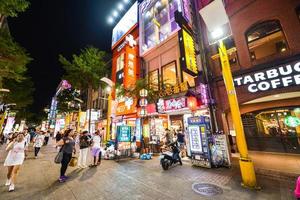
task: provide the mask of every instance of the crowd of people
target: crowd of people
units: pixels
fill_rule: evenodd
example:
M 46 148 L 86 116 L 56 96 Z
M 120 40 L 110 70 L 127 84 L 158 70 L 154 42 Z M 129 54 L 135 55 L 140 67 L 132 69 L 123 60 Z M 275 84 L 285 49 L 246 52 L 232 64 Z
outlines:
M 33 130 L 32 129 L 29 133 L 27 129 L 22 132 L 9 134 L 5 139 L 6 141 L 6 151 L 8 152 L 3 166 L 7 167 L 7 179 L 5 184 L 10 192 L 15 190 L 16 179 L 21 167 L 26 159 L 29 155 L 29 149 L 32 145 L 34 158 L 37 159 L 40 151 L 42 147 L 48 145 L 50 137 L 53 137 L 55 144 L 55 148 L 57 149 L 57 153 L 61 154 L 61 160 L 59 163 L 61 164 L 60 171 L 59 182 L 64 183 L 68 178 L 66 175 L 66 171 L 71 162 L 76 165 L 77 162 L 77 168 L 84 168 L 88 167 L 88 156 L 89 150 L 91 154 L 91 158 L 90 167 L 95 167 L 101 165 L 102 150 L 101 152 L 102 138 L 101 131 L 97 131 L 92 135 L 87 132 L 89 131 L 84 131 L 79 134 L 72 129 L 68 129 L 63 132 L 59 132 L 55 135 L 49 131 Z M 77 160 L 76 155 L 76 149 L 79 149 L 79 155 Z

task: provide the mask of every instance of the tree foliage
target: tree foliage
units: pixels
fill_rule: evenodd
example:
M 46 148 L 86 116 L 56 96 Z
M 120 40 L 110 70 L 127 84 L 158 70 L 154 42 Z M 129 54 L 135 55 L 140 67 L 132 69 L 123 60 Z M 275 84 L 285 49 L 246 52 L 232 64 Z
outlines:
M 148 95 L 147 98 L 149 102 L 149 103 L 153 103 L 157 101 L 159 97 L 159 91 L 156 89 L 153 88 L 158 88 L 158 85 L 156 85 L 153 83 L 149 84 L 148 81 L 148 77 L 147 77 L 145 78 L 144 78 L 137 80 L 135 85 L 129 88 L 125 88 L 122 86 L 121 85 L 117 86 L 117 96 L 124 96 L 140 98 L 140 93 L 139 95 L 140 90 L 145 89 L 148 91 Z
M 17 16 L 19 12 L 23 12 L 29 7 L 30 3 L 28 1 L 24 0 L 1 0 L 0 3 L 0 16 L 13 17 L 17 17 Z
M 79 55 L 73 54 L 71 62 L 61 55 L 59 56 L 59 60 L 66 72 L 64 79 L 68 80 L 72 85 L 74 87 L 78 89 L 86 89 L 89 87 L 96 89 L 99 85 L 101 78 L 107 76 L 109 72 L 107 62 L 107 56 L 106 52 L 105 52 L 93 47 L 88 47 L 82 50 L 81 50 Z
M 24 79 L 24 74 L 27 70 L 26 66 L 31 60 L 25 49 L 24 49 L 15 42 L 9 33 L 8 29 L 4 28 L 0 29 L 0 86 L 1 88 L 3 79 L 12 79 L 18 82 L 19 82 Z
M 58 112 L 62 113 L 64 112 L 68 112 L 77 111 L 79 108 L 79 102 L 75 99 L 79 97 L 79 93 L 74 89 L 70 88 L 72 89 L 66 89 L 61 92 L 57 97 L 57 106 Z
M 14 107 L 14 109 L 21 110 L 25 109 L 33 103 L 33 99 L 34 85 L 30 78 L 25 78 L 20 82 L 10 79 L 4 81 L 4 87 L 10 90 L 5 100 L 10 103 L 14 103 L 18 104 Z

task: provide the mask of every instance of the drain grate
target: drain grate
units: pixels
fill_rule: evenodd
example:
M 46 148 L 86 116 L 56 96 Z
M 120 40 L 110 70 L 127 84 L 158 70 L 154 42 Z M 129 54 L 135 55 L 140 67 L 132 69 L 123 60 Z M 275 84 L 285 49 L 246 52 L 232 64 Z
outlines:
M 208 197 L 219 195 L 223 193 L 223 189 L 220 187 L 219 186 L 207 183 L 194 183 L 192 186 L 193 191 L 200 195 L 206 196 L 210 196 Z

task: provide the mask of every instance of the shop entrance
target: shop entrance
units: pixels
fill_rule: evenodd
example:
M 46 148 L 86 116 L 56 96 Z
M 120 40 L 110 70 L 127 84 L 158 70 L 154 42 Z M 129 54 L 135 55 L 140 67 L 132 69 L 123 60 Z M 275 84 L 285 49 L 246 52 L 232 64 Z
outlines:
M 272 152 L 293 153 L 300 154 L 300 107 L 289 107 L 285 108 L 280 108 L 265 110 L 258 111 L 247 113 L 242 115 L 243 124 L 247 142 L 249 150 L 260 151 Z

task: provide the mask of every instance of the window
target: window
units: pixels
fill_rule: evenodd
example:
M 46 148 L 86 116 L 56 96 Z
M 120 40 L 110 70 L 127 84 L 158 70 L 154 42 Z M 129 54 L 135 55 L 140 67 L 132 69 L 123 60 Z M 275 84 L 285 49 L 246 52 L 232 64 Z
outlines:
M 233 66 L 238 64 L 238 56 L 236 47 L 234 39 L 231 37 L 224 39 L 224 43 L 227 49 L 227 52 L 230 65 Z M 216 68 L 221 69 L 220 57 L 218 51 L 218 46 L 217 44 L 212 47 L 213 48 L 212 51 L 214 55 L 212 56 L 211 57 L 213 61 L 215 69 Z
M 124 67 L 124 53 L 122 53 L 117 59 L 117 71 L 116 69 L 117 72 L 123 69 Z
M 176 66 L 175 62 L 173 62 L 167 65 L 162 68 L 163 82 L 163 83 L 165 87 L 175 86 L 177 83 L 177 79 Z
M 183 71 L 183 82 L 188 82 L 189 86 L 191 87 L 195 87 L 195 81 L 193 76 Z
M 158 70 L 155 70 L 149 73 L 149 78 L 150 88 L 151 88 L 156 91 L 159 90 L 159 74 Z
M 141 35 L 143 36 L 141 41 L 142 53 L 155 46 L 168 38 L 169 34 L 170 35 L 179 28 L 178 24 L 176 23 L 174 14 L 177 10 L 181 12 L 183 11 L 183 6 L 182 0 L 151 0 L 153 1 L 147 0 L 149 1 L 144 1 L 139 5 L 140 11 L 140 25 Z M 189 20 L 188 12 L 183 12 L 183 15 Z
M 254 26 L 247 31 L 246 36 L 247 41 L 250 54 L 251 58 L 251 60 L 255 60 L 259 59 L 276 54 L 284 52 L 287 50 L 287 45 L 282 29 L 278 20 L 274 20 L 272 21 L 267 21 Z

